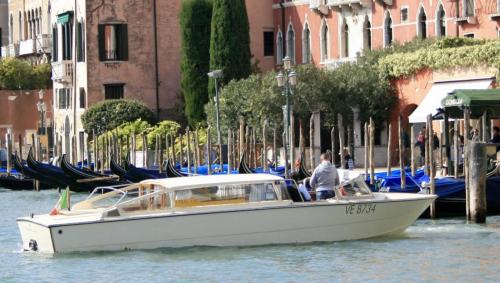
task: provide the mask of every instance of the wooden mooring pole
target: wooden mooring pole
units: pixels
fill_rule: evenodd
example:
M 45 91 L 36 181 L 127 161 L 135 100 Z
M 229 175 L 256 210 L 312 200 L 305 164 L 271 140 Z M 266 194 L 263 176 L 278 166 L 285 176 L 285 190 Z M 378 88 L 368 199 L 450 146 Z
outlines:
M 435 194 L 435 177 L 434 154 L 433 146 L 434 142 L 433 128 L 432 119 L 432 115 L 429 114 L 427 117 L 428 132 L 429 142 L 429 151 L 428 156 L 429 160 L 428 160 L 430 184 L 430 194 Z M 436 204 L 434 200 L 431 204 L 430 209 L 430 215 L 431 219 L 435 219 L 436 217 Z
M 375 127 L 373 119 L 370 116 L 370 131 L 369 129 L 370 137 L 369 155 L 370 173 L 370 184 L 373 185 L 375 184 L 375 171 L 374 154 L 375 134 Z
M 406 176 L 404 160 L 404 143 L 403 138 L 404 136 L 402 124 L 402 118 L 403 117 L 399 116 L 398 121 L 398 138 L 399 152 L 399 156 L 400 176 L 401 188 L 405 189 L 406 187 Z
M 469 177 L 469 156 L 470 152 L 469 147 L 470 139 L 469 141 L 470 135 L 470 111 L 468 108 L 464 108 L 463 112 L 464 114 L 464 167 L 465 183 L 466 205 L 466 214 L 467 220 L 470 220 L 470 198 Z
M 315 168 L 314 146 L 314 115 L 311 115 L 310 122 L 310 163 L 310 168 L 311 172 L 313 172 Z
M 6 140 L 7 154 L 6 158 L 7 160 L 7 166 L 6 171 L 7 169 L 7 175 L 10 175 L 12 170 L 12 135 L 9 130 L 6 136 Z
M 391 174 L 392 169 L 391 158 L 391 154 L 392 136 L 392 125 L 389 121 L 388 128 L 388 133 L 387 152 L 387 166 L 386 170 L 387 172 L 387 176 L 390 176 Z
M 415 177 L 416 171 L 415 152 L 415 130 L 414 125 L 411 125 L 410 130 L 410 152 L 411 158 L 410 156 L 411 168 L 411 175 Z
M 210 175 L 212 174 L 212 150 L 211 133 L 211 129 L 210 125 L 207 129 L 207 174 Z
M 230 175 L 232 170 L 232 135 L 231 137 L 232 132 L 231 129 L 228 129 L 227 134 L 228 132 L 227 153 L 227 174 Z M 221 172 L 222 170 L 224 168 L 221 168 Z
M 486 190 L 486 179 L 487 165 L 486 144 L 483 142 L 475 142 L 473 141 L 469 143 L 469 161 L 468 165 L 469 169 L 469 196 L 470 194 L 469 205 L 470 221 L 474 223 L 485 223 L 487 211 Z
M 369 164 L 368 166 L 369 158 L 369 127 L 367 122 L 365 122 L 364 125 L 364 164 L 365 180 L 367 176 L 368 178 L 368 170 Z

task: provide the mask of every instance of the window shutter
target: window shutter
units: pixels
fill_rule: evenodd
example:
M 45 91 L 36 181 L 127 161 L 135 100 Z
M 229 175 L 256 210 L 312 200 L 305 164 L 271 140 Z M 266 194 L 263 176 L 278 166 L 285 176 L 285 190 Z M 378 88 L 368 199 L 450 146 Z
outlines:
M 100 61 L 104 61 L 106 60 L 105 51 L 105 45 L 104 30 L 105 26 L 103 25 L 98 25 L 98 36 L 99 54 L 99 59 Z
M 52 33 L 53 38 L 52 55 L 52 60 L 53 62 L 57 62 L 58 60 L 58 31 L 57 27 L 54 27 Z
M 126 61 L 128 60 L 128 29 L 126 24 L 121 24 L 123 25 L 120 25 L 121 38 L 120 38 L 121 60 Z

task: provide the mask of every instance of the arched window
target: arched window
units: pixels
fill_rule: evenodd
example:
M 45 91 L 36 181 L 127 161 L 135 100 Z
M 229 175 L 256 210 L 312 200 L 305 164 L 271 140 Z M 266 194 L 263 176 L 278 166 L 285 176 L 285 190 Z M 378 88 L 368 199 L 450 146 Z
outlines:
M 302 38 L 303 61 L 304 64 L 308 64 L 311 63 L 311 44 L 310 31 L 308 23 L 306 23 L 304 27 Z
M 277 32 L 277 38 L 276 42 L 277 46 L 276 51 L 276 59 L 277 65 L 281 65 L 282 64 L 283 54 L 283 38 L 281 30 Z
M 371 41 L 371 24 L 368 18 L 366 16 L 363 28 L 363 33 L 364 43 L 363 45 L 365 50 L 371 50 L 372 46 Z
M 436 36 L 439 37 L 445 37 L 446 35 L 446 16 L 445 11 L 442 5 L 439 5 L 436 15 Z
M 295 62 L 295 36 L 292 24 L 291 23 L 288 27 L 287 36 L 286 41 L 287 39 L 287 56 L 289 56 L 292 62 Z
M 324 20 L 321 29 L 320 37 L 321 47 L 321 60 L 324 61 L 328 60 L 329 58 L 329 30 L 327 25 L 325 21 Z
M 417 33 L 419 37 L 420 38 L 424 39 L 427 38 L 427 33 L 426 20 L 427 20 L 425 12 L 423 8 L 424 7 L 421 7 L 418 15 L 417 22 Z
M 344 57 L 349 57 L 349 28 L 344 18 L 344 24 L 342 25 L 341 36 L 342 43 L 341 56 Z
M 474 0 L 462 0 L 463 10 L 463 16 L 468 16 L 466 17 L 474 16 L 475 12 L 475 5 Z
M 14 33 L 13 26 L 13 16 L 14 15 L 10 14 L 10 20 L 9 37 L 9 44 L 13 44 L 13 31 Z
M 18 33 L 19 39 L 17 40 L 21 40 L 23 39 L 23 35 L 22 28 L 23 28 L 22 21 L 22 14 L 19 10 L 18 23 L 19 25 L 18 28 L 19 35 Z
M 392 44 L 393 40 L 393 36 L 392 21 L 391 17 L 389 13 L 387 13 L 386 16 L 386 18 L 384 22 L 384 46 L 389 46 Z

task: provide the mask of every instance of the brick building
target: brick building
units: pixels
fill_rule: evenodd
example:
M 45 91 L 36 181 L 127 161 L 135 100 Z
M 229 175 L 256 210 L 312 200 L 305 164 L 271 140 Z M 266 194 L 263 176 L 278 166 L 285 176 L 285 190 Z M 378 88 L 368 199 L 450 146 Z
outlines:
M 322 68 L 333 69 L 346 62 L 354 62 L 362 50 L 385 47 L 395 42 L 404 43 L 416 38 L 441 37 L 466 37 L 494 39 L 500 37 L 500 0 L 456 0 L 452 1 L 434 0 L 274 0 L 273 4 L 275 32 L 276 56 L 275 64 L 280 64 L 283 57 L 289 55 L 297 64 L 310 63 Z M 443 95 L 458 87 L 463 88 L 479 87 L 484 88 L 494 87 L 496 70 L 485 68 L 450 70 L 443 72 L 422 71 L 412 77 L 394 81 L 399 101 L 393 115 L 393 123 L 402 112 L 406 117 L 413 113 L 423 101 L 438 103 Z M 385 163 L 387 136 L 385 129 L 380 129 L 375 159 L 381 165 Z M 355 155 L 358 165 L 362 162 L 361 132 L 362 128 L 359 122 L 353 124 Z M 423 121 L 415 119 L 417 132 Z M 407 129 L 408 119 L 404 123 Z M 353 116 L 357 117 L 356 109 Z

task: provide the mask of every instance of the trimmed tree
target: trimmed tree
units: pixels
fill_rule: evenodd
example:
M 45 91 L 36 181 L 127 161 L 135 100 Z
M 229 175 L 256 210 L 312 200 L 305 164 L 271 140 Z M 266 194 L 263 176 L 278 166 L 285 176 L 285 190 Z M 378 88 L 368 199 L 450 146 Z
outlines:
M 181 30 L 182 43 L 181 78 L 182 91 L 185 102 L 185 113 L 190 125 L 194 126 L 205 118 L 204 111 L 204 106 L 208 101 L 208 95 L 207 91 L 208 83 L 208 79 L 207 74 L 209 70 L 210 58 L 210 36 L 212 9 L 212 3 L 208 0 L 185 0 L 182 3 L 179 19 Z
M 244 0 L 214 0 L 211 27 L 210 56 L 210 70 L 222 69 L 223 73 L 223 78 L 219 79 L 220 86 L 224 85 L 234 79 L 238 80 L 248 77 L 251 73 L 251 58 L 249 28 L 248 17 Z M 215 83 L 213 79 L 209 79 L 209 93 L 213 98 L 215 91 Z
M 93 129 L 96 134 L 101 134 L 117 127 L 127 122 L 132 122 L 140 119 L 149 123 L 154 123 L 154 113 L 144 104 L 135 100 L 105 100 L 94 105 L 85 111 L 85 113 L 81 117 L 84 129 L 88 133 L 92 133 Z

